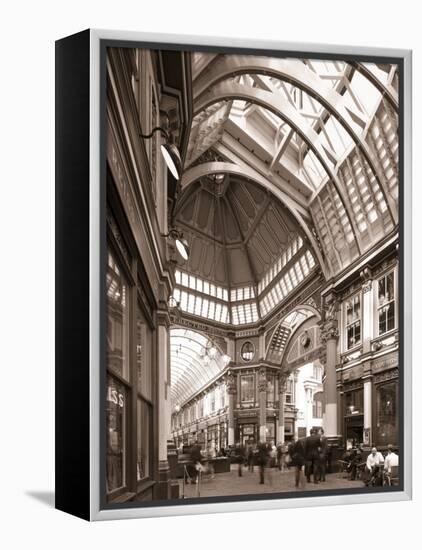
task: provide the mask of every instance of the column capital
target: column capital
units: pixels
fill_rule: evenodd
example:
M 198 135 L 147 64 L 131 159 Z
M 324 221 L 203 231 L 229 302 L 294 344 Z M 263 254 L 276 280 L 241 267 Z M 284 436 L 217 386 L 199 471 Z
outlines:
M 236 394 L 236 379 L 232 371 L 228 371 L 225 378 L 227 390 L 228 394 L 232 394 L 230 395 Z
M 366 265 L 360 272 L 360 276 L 363 282 L 362 287 L 363 294 L 369 292 L 372 288 L 372 271 L 370 267 Z
M 290 373 L 280 373 L 278 376 L 278 393 L 281 394 L 285 393 L 286 389 L 286 384 Z
M 168 329 L 170 327 L 171 323 L 170 315 L 168 310 L 160 309 L 158 310 L 157 311 L 157 321 L 158 325 L 164 326 Z
M 326 344 L 325 343 L 330 340 L 337 340 L 339 336 L 338 322 L 334 319 L 329 319 L 320 323 L 321 339 L 322 343 Z

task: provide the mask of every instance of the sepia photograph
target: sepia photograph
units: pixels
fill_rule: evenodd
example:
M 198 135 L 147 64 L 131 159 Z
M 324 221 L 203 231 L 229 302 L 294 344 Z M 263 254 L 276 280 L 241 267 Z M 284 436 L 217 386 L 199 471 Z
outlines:
M 177 46 L 150 47 L 127 42 L 102 47 L 101 186 L 103 197 L 103 244 L 101 404 L 101 497 L 104 508 L 234 501 L 241 499 L 283 498 L 402 491 L 403 487 L 402 363 L 400 343 L 402 314 L 401 211 L 401 61 L 396 59 L 341 55 Z

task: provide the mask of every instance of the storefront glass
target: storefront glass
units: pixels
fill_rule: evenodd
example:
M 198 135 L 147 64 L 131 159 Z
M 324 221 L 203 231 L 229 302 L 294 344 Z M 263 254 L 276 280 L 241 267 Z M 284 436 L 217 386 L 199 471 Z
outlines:
M 106 278 L 107 292 L 107 363 L 108 369 L 112 370 L 122 377 L 128 380 L 129 376 L 129 304 L 128 287 L 124 277 L 112 254 L 108 254 L 108 265 Z
M 137 404 L 137 481 L 144 479 L 150 475 L 150 441 L 152 417 L 150 407 L 148 404 L 140 399 L 138 399 Z
M 124 486 L 125 482 L 126 435 L 126 416 L 127 412 L 126 397 L 126 390 L 125 386 L 110 375 L 107 378 L 106 413 L 107 441 L 107 492 L 109 493 Z
M 397 442 L 398 410 L 398 382 L 390 382 L 376 387 L 376 445 L 386 445 L 390 444 L 397 445 L 398 441 Z
M 241 375 L 240 379 L 241 387 L 241 403 L 249 403 L 254 402 L 254 374 L 250 375 Z
M 378 282 L 378 312 L 379 334 L 383 334 L 395 328 L 395 303 L 394 280 L 394 271 L 382 277 Z
M 271 374 L 267 374 L 267 406 L 272 407 L 274 406 L 275 396 L 275 376 Z
M 138 303 L 137 308 L 136 331 L 137 341 L 136 345 L 137 357 L 137 367 L 138 389 L 146 398 L 151 399 L 151 380 L 152 376 L 151 361 L 151 354 L 152 332 L 146 319 L 139 303 Z

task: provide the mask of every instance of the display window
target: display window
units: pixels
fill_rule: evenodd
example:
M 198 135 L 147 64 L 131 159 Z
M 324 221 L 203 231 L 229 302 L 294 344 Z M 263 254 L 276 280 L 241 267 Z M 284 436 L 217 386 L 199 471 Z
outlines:
M 378 280 L 378 333 L 381 335 L 395 328 L 396 322 L 395 318 L 396 312 L 394 270 Z
M 241 403 L 249 403 L 254 402 L 254 375 L 253 374 L 249 375 L 241 375 L 240 380 L 241 392 Z
M 125 486 L 126 484 L 126 470 L 127 440 L 126 427 L 127 429 L 127 394 L 125 386 L 112 376 L 108 374 L 107 381 L 106 408 L 106 427 L 107 431 L 106 448 L 107 470 L 107 492 L 110 493 Z
M 129 323 L 130 317 L 129 304 L 128 285 L 120 267 L 117 264 L 113 255 L 109 252 L 108 259 L 108 265 L 106 278 L 107 296 L 107 363 L 108 369 L 112 370 L 124 379 L 129 380 Z
M 376 386 L 376 441 L 377 445 L 383 446 L 388 444 L 397 445 L 398 441 L 398 433 L 397 429 L 398 423 L 398 382 L 396 381 Z
M 360 344 L 361 342 L 361 298 L 360 294 L 357 294 L 345 302 L 345 306 L 346 314 L 346 325 L 345 329 L 346 335 L 346 347 L 348 350 Z

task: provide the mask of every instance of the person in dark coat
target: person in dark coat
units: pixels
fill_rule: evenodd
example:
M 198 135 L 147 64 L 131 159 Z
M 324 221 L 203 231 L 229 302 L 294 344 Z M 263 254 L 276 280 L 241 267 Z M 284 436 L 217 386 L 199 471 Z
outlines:
M 308 483 L 311 481 L 311 473 L 313 473 L 314 483 L 319 483 L 320 454 L 320 449 L 321 443 L 320 436 L 318 435 L 316 430 L 312 428 L 309 436 L 305 440 L 305 472 Z
M 260 475 L 260 484 L 264 484 L 264 476 L 265 468 L 268 462 L 269 456 L 269 450 L 268 445 L 264 442 L 260 442 L 258 446 L 257 461 L 257 463 L 259 467 Z
M 250 438 L 247 443 L 246 450 L 246 454 L 249 472 L 253 472 L 254 470 L 254 460 L 255 448 L 254 439 Z
M 236 448 L 236 454 L 238 462 L 238 476 L 242 478 L 243 470 L 243 466 L 245 462 L 245 455 L 246 453 L 245 448 L 242 444 L 238 444 Z
M 325 437 L 323 428 L 319 428 L 320 443 L 320 447 L 319 456 L 320 460 L 319 465 L 319 480 L 325 483 L 326 479 L 326 467 L 327 463 L 328 447 L 327 438 Z
M 295 487 L 299 488 L 301 480 L 302 471 L 305 464 L 305 439 L 299 439 L 290 444 L 288 448 L 288 453 L 290 457 L 290 465 L 295 468 Z
M 190 472 L 189 472 L 192 478 L 192 482 L 197 482 L 199 473 L 199 469 L 202 464 L 203 458 L 200 444 L 196 441 L 192 447 L 191 446 L 190 453 L 190 457 L 191 463 Z

